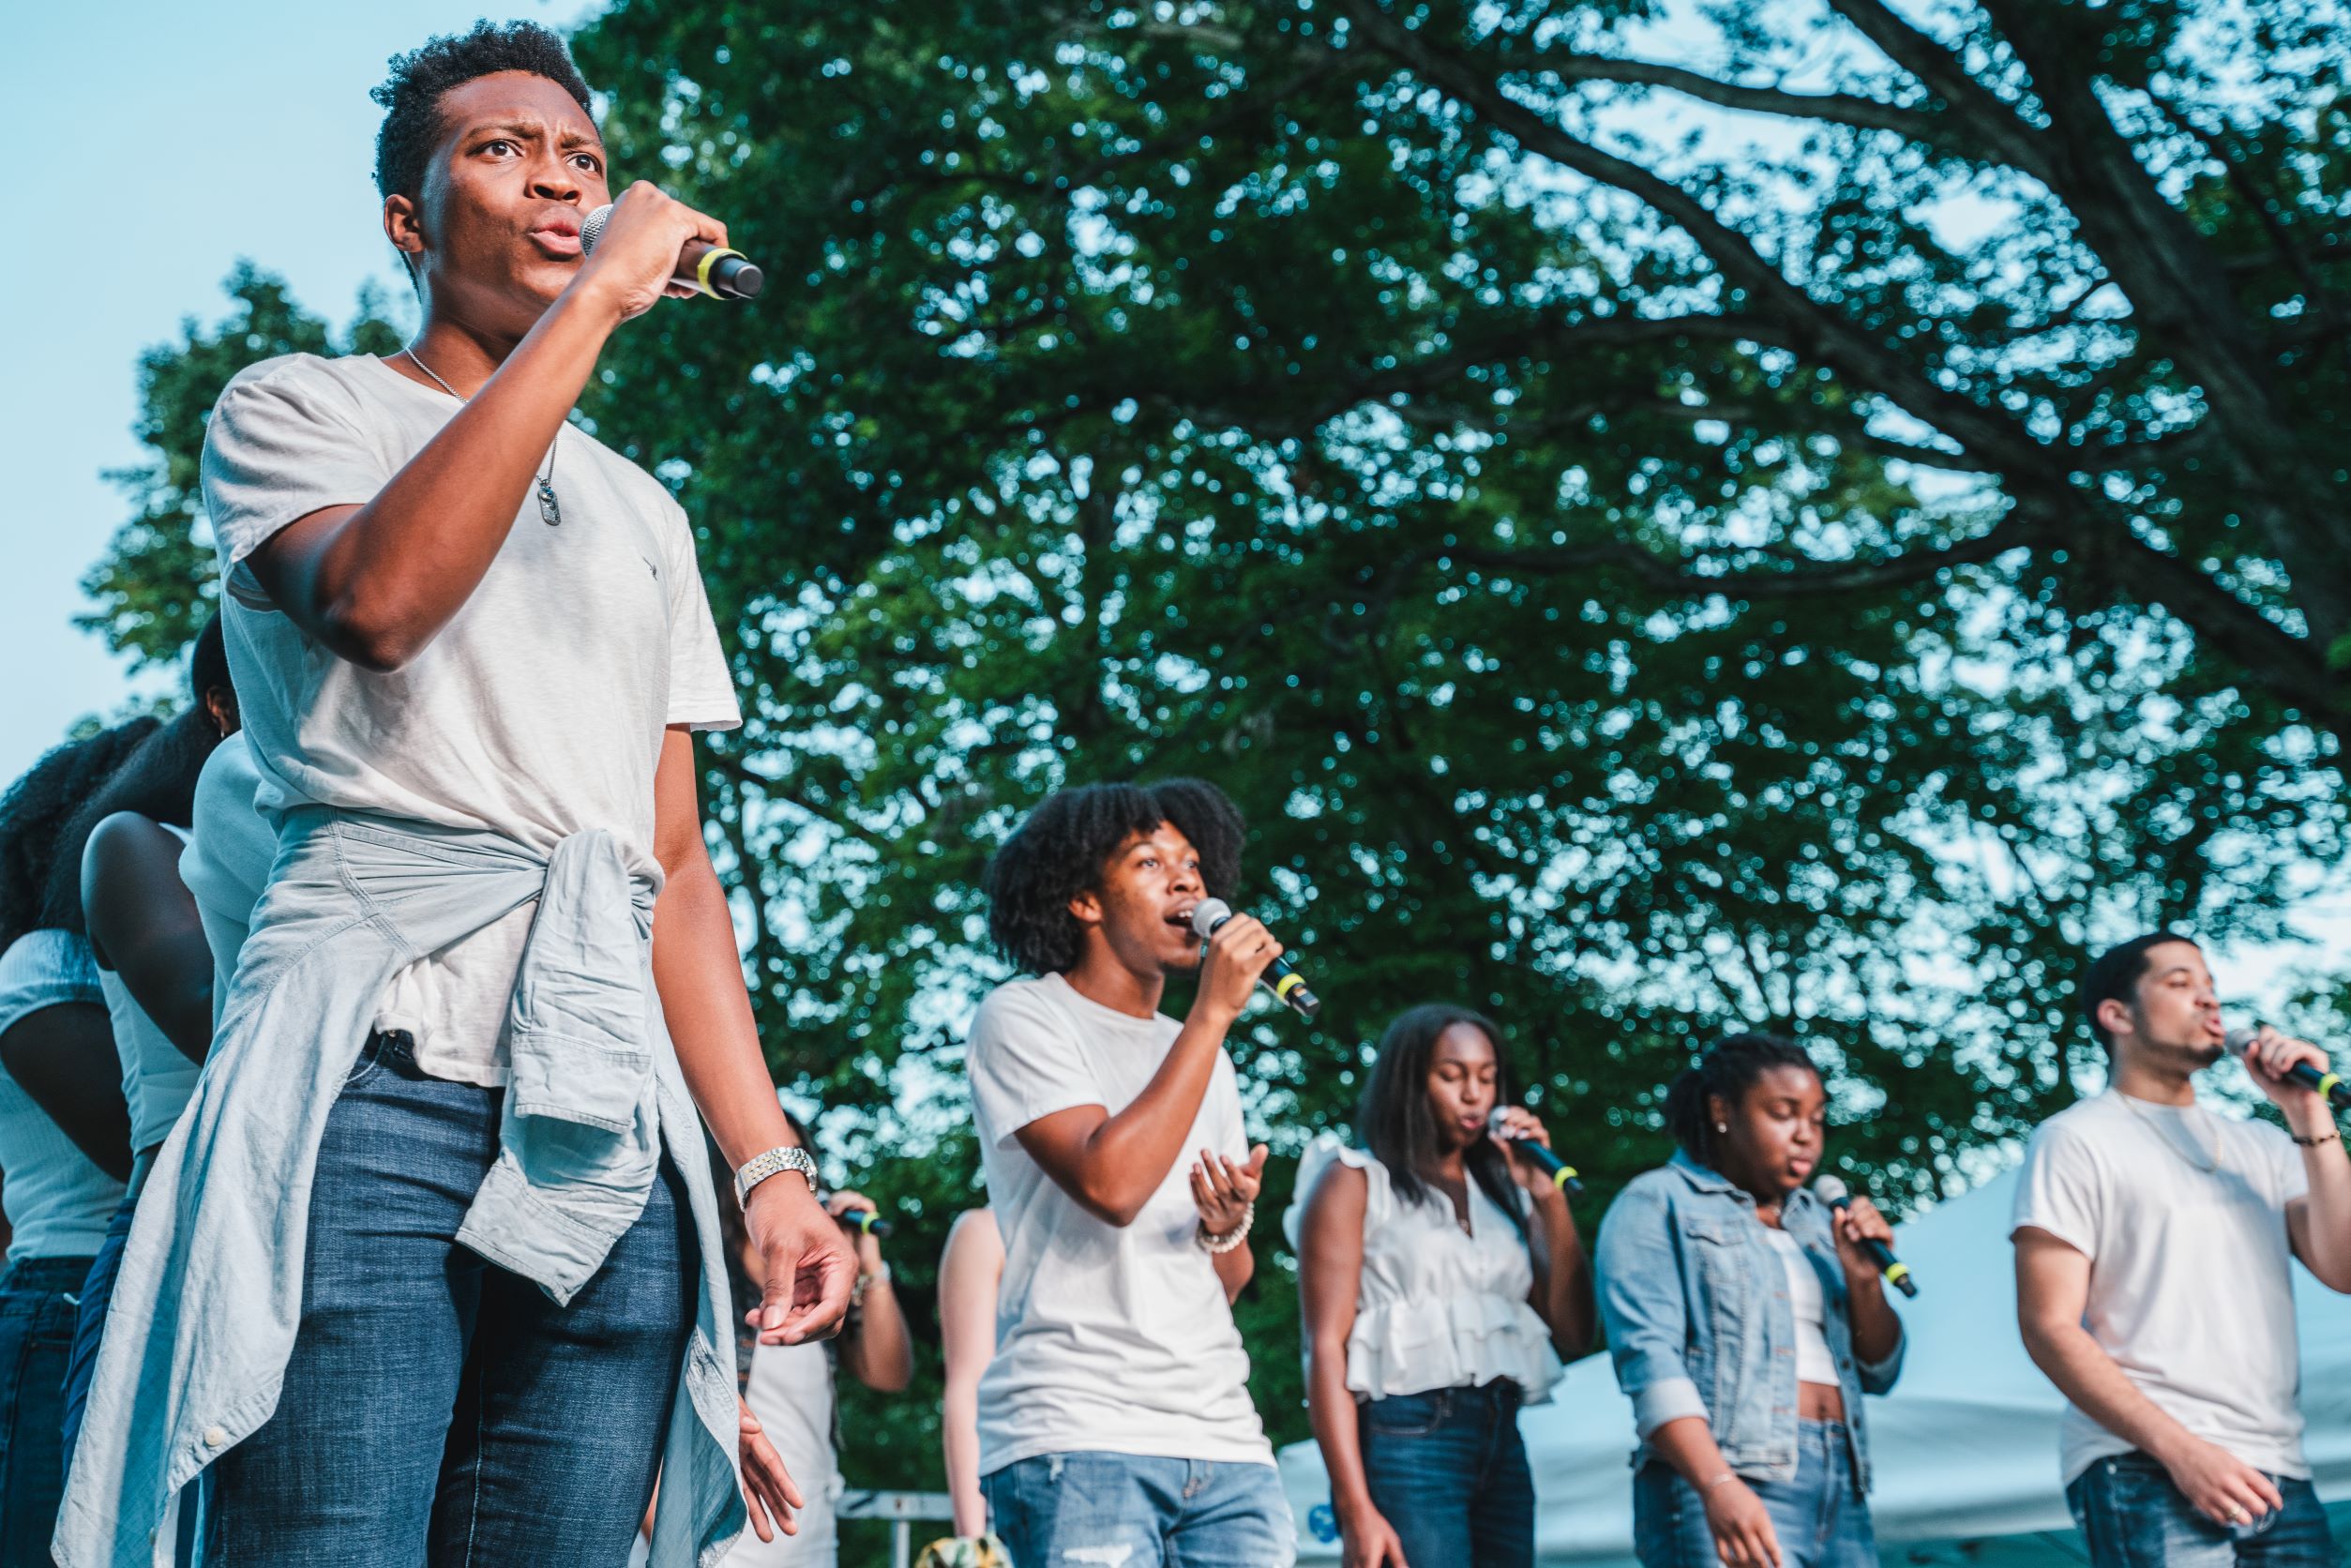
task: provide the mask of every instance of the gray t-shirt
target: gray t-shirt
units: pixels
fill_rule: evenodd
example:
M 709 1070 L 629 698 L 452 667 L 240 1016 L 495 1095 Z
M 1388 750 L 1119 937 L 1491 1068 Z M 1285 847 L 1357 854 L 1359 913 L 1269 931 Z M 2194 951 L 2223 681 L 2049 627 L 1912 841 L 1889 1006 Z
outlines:
M 1247 1390 L 1248 1360 L 1211 1257 L 1196 1244 L 1198 1216 L 1186 1174 L 1201 1149 L 1245 1159 L 1248 1148 L 1234 1069 L 1222 1050 L 1183 1151 L 1132 1225 L 1117 1228 L 1087 1212 L 1028 1155 L 1015 1136 L 1020 1128 L 1061 1110 L 1094 1104 L 1116 1115 L 1151 1081 L 1183 1028 L 1173 1018 L 1137 1018 L 1086 999 L 1057 973 L 1001 985 L 983 1003 L 972 1025 L 966 1062 L 988 1194 L 1006 1252 L 999 1295 L 997 1349 L 978 1385 L 978 1426 L 983 1475 L 1035 1455 L 1092 1451 L 1217 1462 L 1273 1463 L 1272 1453 Z
M 440 634 L 399 671 L 375 674 L 327 652 L 270 605 L 245 559 L 281 528 L 322 508 L 369 502 L 458 412 L 459 400 L 365 354 L 334 360 L 298 354 L 251 366 L 228 384 L 210 418 L 203 461 L 203 492 L 228 586 L 226 640 L 266 813 L 309 802 L 499 834 L 540 852 L 590 827 L 610 830 L 633 860 L 653 867 L 654 777 L 665 727 L 728 728 L 741 721 L 682 511 L 658 481 L 574 426 L 559 433 L 551 482 L 561 501 L 561 526 L 546 525 L 531 493 L 480 584 Z M 383 1000 L 376 1027 L 412 1031 L 420 1065 L 436 1076 L 486 1084 L 504 1081 L 505 1013 L 533 911 L 529 906 L 403 971 Z
M 2190 1430 L 2265 1472 L 2308 1478 L 2298 1404 L 2298 1355 L 2285 1206 L 2308 1193 L 2303 1161 L 2285 1133 L 2267 1123 L 2217 1117 L 2201 1108 L 2135 1102 L 2112 1090 L 2063 1110 L 2036 1129 L 2018 1182 L 2012 1228 L 2036 1227 L 2082 1253 L 2091 1262 L 2084 1326 L 2144 1395 Z M 2098 1459 L 2132 1446 L 2069 1403 L 2060 1424 L 2061 1470 L 2069 1483 Z

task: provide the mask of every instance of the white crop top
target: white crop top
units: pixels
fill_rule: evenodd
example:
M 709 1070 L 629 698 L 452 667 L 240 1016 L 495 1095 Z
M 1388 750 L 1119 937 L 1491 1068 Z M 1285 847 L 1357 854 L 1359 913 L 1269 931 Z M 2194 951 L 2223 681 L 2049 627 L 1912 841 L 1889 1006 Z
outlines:
M 1836 1366 L 1825 1334 L 1825 1294 L 1812 1260 L 1797 1240 L 1781 1228 L 1765 1227 L 1765 1235 L 1784 1268 L 1795 1318 L 1797 1372 L 1798 1381 L 1840 1387 Z
M 1349 1338 L 1347 1387 L 1359 1397 L 1372 1399 L 1512 1379 L 1521 1386 L 1527 1403 L 1545 1402 L 1562 1369 L 1547 1328 L 1530 1302 L 1534 1271 L 1527 1237 L 1472 1180 L 1468 1185 L 1471 1232 L 1462 1230 L 1450 1201 L 1439 1194 L 1414 1204 L 1399 1201 L 1386 1168 L 1375 1156 L 1324 1135 L 1304 1153 L 1284 1228 L 1294 1250 L 1306 1200 L 1319 1177 L 1335 1162 L 1363 1169 L 1367 1181 L 1363 1258 L 1355 1320 Z

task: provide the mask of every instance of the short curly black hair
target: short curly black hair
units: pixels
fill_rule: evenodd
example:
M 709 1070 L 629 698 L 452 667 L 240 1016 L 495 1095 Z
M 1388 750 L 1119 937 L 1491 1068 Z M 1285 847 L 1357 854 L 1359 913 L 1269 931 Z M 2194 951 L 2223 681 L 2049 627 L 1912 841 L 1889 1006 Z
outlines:
M 369 94 L 387 112 L 377 137 L 375 177 L 381 196 L 418 195 L 428 159 L 442 132 L 439 102 L 447 90 L 484 76 L 508 71 L 531 72 L 555 82 L 593 115 L 591 92 L 558 35 L 530 21 L 495 23 L 484 19 L 465 35 L 434 38 L 417 49 L 391 57 L 387 80 Z
M 1244 826 L 1237 807 L 1219 789 L 1199 779 L 1177 778 L 1152 784 L 1110 783 L 1058 791 L 1038 806 L 991 857 L 984 877 L 991 937 L 1007 958 L 1024 972 L 1040 974 L 1068 971 L 1083 957 L 1082 928 L 1067 906 L 1079 894 L 1098 887 L 1108 861 L 1131 836 L 1150 834 L 1165 822 L 1181 831 L 1199 854 L 1202 883 L 1209 895 L 1229 898 L 1239 880 Z

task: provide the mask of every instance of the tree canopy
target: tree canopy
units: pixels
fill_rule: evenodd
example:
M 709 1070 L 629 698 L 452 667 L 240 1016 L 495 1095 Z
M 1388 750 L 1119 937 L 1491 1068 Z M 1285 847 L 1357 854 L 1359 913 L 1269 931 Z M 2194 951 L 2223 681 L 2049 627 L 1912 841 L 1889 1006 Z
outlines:
M 778 1078 L 821 1101 L 835 1155 L 908 1215 L 906 1255 L 927 1261 L 976 1168 L 956 1078 L 962 1019 L 1002 968 L 985 948 L 979 868 L 1017 817 L 1061 781 L 1197 773 L 1224 784 L 1252 822 L 1247 897 L 1294 943 L 1327 1003 L 1318 1028 L 1261 1013 L 1233 1048 L 1278 1153 L 1348 1121 L 1368 1045 L 1402 1007 L 1445 997 L 1485 1008 L 1597 1199 L 1663 1155 L 1662 1086 L 1708 1037 L 1736 1024 L 1786 1030 L 1831 1065 L 1843 1118 L 1831 1156 L 1895 1205 L 1966 1184 L 1969 1160 L 2061 1107 L 2086 1040 L 2067 1011 L 2085 942 L 2162 921 L 2210 935 L 2272 935 L 2306 873 L 2340 860 L 2351 524 L 2345 524 L 2344 23 L 2328 6 L 1997 0 L 1900 11 L 1867 0 L 1718 6 L 887 1 L 846 10 L 626 0 L 576 37 L 615 164 L 719 214 L 773 280 L 757 306 L 665 305 L 615 336 L 581 418 L 674 488 L 693 518 L 747 722 L 706 747 L 709 811 Z M 207 570 L 192 479 L 203 409 L 238 363 L 328 339 L 267 278 L 246 274 L 231 323 L 150 355 L 137 516 L 90 580 L 104 634 L 147 657 L 174 649 Z M 1277 1165 L 1243 1316 L 1269 1422 L 1301 1436 L 1294 1307 L 1274 1235 L 1289 1168 Z M 931 1476 L 926 1425 L 893 1413 L 847 1433 L 861 1480 Z M 371 315 L 346 340 L 380 352 L 393 340 Z

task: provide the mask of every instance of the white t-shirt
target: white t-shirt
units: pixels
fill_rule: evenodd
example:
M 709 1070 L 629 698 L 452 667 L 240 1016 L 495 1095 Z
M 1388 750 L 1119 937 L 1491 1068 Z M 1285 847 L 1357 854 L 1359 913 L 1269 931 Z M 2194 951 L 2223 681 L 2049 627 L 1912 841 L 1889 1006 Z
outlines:
M 2055 1115 L 2034 1133 L 2019 1180 L 2012 1229 L 2036 1227 L 2082 1252 L 2091 1262 L 2084 1326 L 2142 1392 L 2187 1428 L 2265 1472 L 2307 1478 L 2298 1403 L 2298 1358 L 2285 1208 L 2308 1190 L 2301 1154 L 2284 1132 L 2268 1123 L 2128 1099 L 2111 1090 Z M 2069 1483 L 2096 1460 L 2132 1446 L 2069 1405 L 2060 1425 L 2062 1470 Z
M 229 589 L 225 635 L 246 729 L 263 770 L 264 812 L 308 802 L 495 833 L 540 852 L 586 828 L 608 828 L 649 869 L 652 865 L 655 769 L 666 727 L 728 728 L 741 721 L 683 512 L 658 481 L 574 426 L 559 433 L 552 474 L 562 524 L 545 524 L 533 490 L 482 581 L 446 626 L 399 671 L 376 674 L 334 656 L 270 607 L 245 558 L 285 525 L 324 507 L 367 503 L 449 421 L 460 402 L 367 354 L 333 360 L 296 354 L 251 366 L 228 384 L 210 418 L 203 461 L 203 495 Z M 401 972 L 380 1005 L 376 1027 L 412 1032 L 420 1066 L 436 1076 L 480 1083 L 504 1081 L 505 1013 L 533 911 L 527 906 Z
M 102 1171 L 4 1070 L 0 1072 L 0 1201 L 12 1231 L 6 1259 L 10 1264 L 28 1259 L 87 1258 L 96 1253 L 125 1194 L 125 1184 Z M 62 929 L 43 928 L 24 933 L 0 956 L 0 1034 L 36 1012 L 66 1003 L 104 1006 L 98 972 L 85 941 Z
M 1058 974 L 1001 985 L 982 1003 L 972 1028 L 967 1064 L 988 1194 L 1006 1253 L 998 1304 L 998 1347 L 978 1385 L 978 1429 L 982 1475 L 1035 1455 L 1092 1451 L 1220 1462 L 1273 1462 L 1247 1388 L 1248 1360 L 1211 1257 L 1195 1243 L 1198 1218 L 1186 1174 L 1199 1149 L 1245 1159 L 1248 1148 L 1234 1069 L 1221 1049 L 1200 1108 L 1176 1159 L 1131 1226 L 1117 1228 L 1091 1214 L 1030 1158 L 1014 1135 L 1043 1116 L 1094 1104 L 1116 1115 L 1151 1081 L 1183 1027 L 1171 1017 L 1135 1018 L 1087 1000 Z
M 98 972 L 123 1075 L 124 1092 L 130 1118 L 130 1150 L 139 1153 L 162 1143 L 195 1089 L 199 1065 L 179 1050 L 142 1007 L 116 972 L 101 968 Z M 173 824 L 160 824 L 185 844 L 190 835 Z
M 230 991 L 253 910 L 266 886 L 278 846 L 277 831 L 256 807 L 264 785 L 242 731 L 217 746 L 200 772 L 191 815 L 193 835 L 180 860 L 180 877 L 194 897 L 214 962 L 214 1018 L 217 1026 Z

